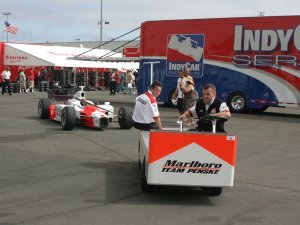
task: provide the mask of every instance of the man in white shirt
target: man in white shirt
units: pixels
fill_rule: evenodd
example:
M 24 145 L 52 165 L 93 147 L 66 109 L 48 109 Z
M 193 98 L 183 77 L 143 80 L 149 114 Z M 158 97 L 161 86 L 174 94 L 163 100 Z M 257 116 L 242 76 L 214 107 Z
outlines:
M 6 86 L 8 87 L 8 91 L 9 95 L 12 95 L 11 91 L 11 87 L 10 82 L 11 73 L 8 66 L 7 65 L 5 69 L 2 73 L 2 80 L 3 78 L 2 87 L 2 94 L 3 96 L 5 92 L 5 88 Z
M 160 95 L 161 91 L 162 85 L 159 81 L 155 81 L 150 85 L 150 90 L 140 95 L 136 98 L 135 109 L 132 118 L 134 121 L 134 127 L 137 129 L 143 130 L 158 129 L 163 130 L 158 109 L 156 98 Z

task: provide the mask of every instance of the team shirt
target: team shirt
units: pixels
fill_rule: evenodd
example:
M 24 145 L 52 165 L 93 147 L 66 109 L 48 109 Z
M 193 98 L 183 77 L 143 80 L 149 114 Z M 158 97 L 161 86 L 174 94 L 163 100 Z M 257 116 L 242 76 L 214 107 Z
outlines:
M 142 123 L 147 124 L 155 122 L 154 119 L 155 118 L 159 117 L 158 105 L 156 99 L 151 93 L 150 91 L 143 94 L 142 94 L 136 98 L 135 110 L 132 117 L 134 121 L 138 123 Z
M 226 103 L 224 102 L 222 103 L 221 104 L 219 110 L 220 112 L 224 112 L 229 111 L 229 109 Z M 194 117 L 197 117 L 196 109 L 196 105 L 195 105 L 189 109 L 190 114 Z M 212 103 L 208 104 L 205 104 L 206 111 L 207 111 L 211 104 L 214 102 L 215 98 L 210 102 Z M 214 113 L 216 113 L 215 111 Z
M 11 72 L 10 71 L 6 71 L 6 70 L 2 72 L 2 75 L 3 79 L 10 79 L 11 75 Z

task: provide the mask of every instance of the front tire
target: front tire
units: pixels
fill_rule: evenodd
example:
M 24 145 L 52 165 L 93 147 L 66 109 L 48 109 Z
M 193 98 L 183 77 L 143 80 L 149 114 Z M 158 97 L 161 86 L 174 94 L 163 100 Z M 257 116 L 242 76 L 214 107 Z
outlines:
M 133 127 L 134 123 L 133 118 L 132 120 L 133 110 L 131 108 L 124 106 L 122 107 L 120 107 L 118 113 L 118 122 L 121 129 L 131 129 Z
M 48 119 L 49 117 L 49 107 L 51 104 L 51 100 L 49 99 L 40 99 L 38 105 L 38 114 L 40 119 Z
M 172 89 L 169 94 L 168 97 L 168 105 L 173 108 L 176 108 L 177 106 L 177 99 L 172 99 L 173 94 L 175 93 L 176 89 Z
M 65 130 L 73 130 L 76 124 L 76 116 L 75 109 L 72 107 L 64 107 L 61 114 L 61 121 L 62 129 Z

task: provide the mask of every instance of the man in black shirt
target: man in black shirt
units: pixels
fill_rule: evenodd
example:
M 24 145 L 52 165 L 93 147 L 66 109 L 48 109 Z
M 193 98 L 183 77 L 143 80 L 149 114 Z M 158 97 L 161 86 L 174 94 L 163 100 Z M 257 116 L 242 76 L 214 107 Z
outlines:
M 229 109 L 226 103 L 222 100 L 216 97 L 216 89 L 214 85 L 212 84 L 207 84 L 202 88 L 202 93 L 203 97 L 197 101 L 196 105 L 189 109 L 183 114 L 178 118 L 183 119 L 184 119 L 188 117 L 198 117 L 199 119 L 197 123 L 197 125 L 198 125 L 196 129 L 199 131 L 211 132 L 212 130 L 212 121 L 204 120 L 200 119 L 208 115 L 222 117 L 226 119 L 230 118 L 231 116 Z M 222 120 L 218 120 L 216 126 L 216 131 L 219 132 L 225 132 L 224 127 L 224 121 Z

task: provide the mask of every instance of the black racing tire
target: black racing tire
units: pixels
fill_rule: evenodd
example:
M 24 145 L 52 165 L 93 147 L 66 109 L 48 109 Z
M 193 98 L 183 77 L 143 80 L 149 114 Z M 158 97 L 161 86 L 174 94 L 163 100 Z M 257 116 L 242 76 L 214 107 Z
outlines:
M 177 100 L 173 99 L 172 98 L 172 97 L 176 90 L 176 88 L 174 89 L 172 89 L 169 94 L 168 97 L 168 105 L 173 108 L 176 108 L 177 106 Z
M 141 188 L 143 192 L 152 192 L 153 190 L 153 186 L 148 184 L 146 177 L 146 163 L 145 159 L 144 159 L 141 166 L 140 175 L 140 182 Z
M 220 196 L 223 190 L 223 188 L 221 187 L 207 187 L 203 188 L 205 194 L 211 196 Z
M 73 130 L 76 124 L 76 116 L 75 109 L 72 107 L 64 107 L 61 114 L 61 125 L 63 130 Z
M 247 99 L 245 95 L 243 93 L 239 92 L 235 92 L 231 94 L 228 100 L 228 105 L 230 109 L 231 112 L 240 113 L 242 113 L 248 111 L 247 106 Z
M 132 120 L 133 111 L 130 107 L 124 106 L 123 106 L 119 108 L 118 113 L 118 122 L 121 129 L 131 129 L 133 127 L 134 123 L 133 118 Z
M 43 98 L 45 99 L 40 99 L 38 105 L 38 114 L 40 119 L 48 119 L 49 117 L 49 107 L 51 104 L 51 100 L 49 99 Z

